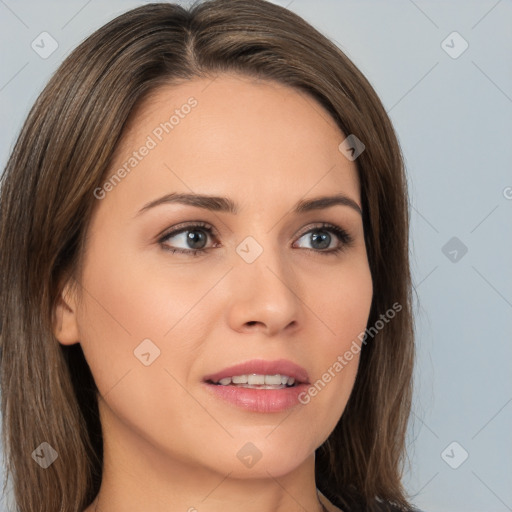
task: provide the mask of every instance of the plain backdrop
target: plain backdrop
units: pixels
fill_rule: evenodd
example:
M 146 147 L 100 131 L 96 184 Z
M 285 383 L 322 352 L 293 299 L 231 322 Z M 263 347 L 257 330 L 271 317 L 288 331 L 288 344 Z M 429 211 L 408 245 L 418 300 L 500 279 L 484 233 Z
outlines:
M 291 9 L 337 43 L 366 75 L 381 98 L 397 130 L 407 163 L 411 200 L 411 252 L 416 293 L 416 321 L 418 353 L 414 407 L 409 430 L 410 467 L 403 479 L 414 503 L 426 512 L 503 512 L 512 510 L 512 257 L 512 1 L 350 0 L 288 0 L 275 2 Z M 125 0 L 54 1 L 0 0 L 0 95 L 1 117 L 0 160 L 3 169 L 12 146 L 31 105 L 59 64 L 79 42 L 114 16 L 142 3 Z M 0 502 L 0 512 L 8 511 L 9 490 Z M 40 38 L 46 38 L 43 52 Z

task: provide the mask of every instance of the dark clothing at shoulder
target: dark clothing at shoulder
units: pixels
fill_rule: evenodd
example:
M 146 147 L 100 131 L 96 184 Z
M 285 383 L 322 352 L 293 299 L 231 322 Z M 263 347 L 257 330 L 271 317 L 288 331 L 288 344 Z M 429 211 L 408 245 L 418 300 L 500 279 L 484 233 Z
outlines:
M 338 495 L 328 492 L 321 491 L 332 504 L 339 508 L 343 512 L 417 512 L 425 512 L 412 505 L 408 508 L 403 508 L 393 503 L 376 498 L 370 503 L 365 499 L 360 496 L 347 492 L 347 490 L 342 490 Z
M 424 512 L 419 509 L 415 508 L 415 507 L 407 509 L 400 508 L 390 503 L 384 503 L 382 502 L 377 504 L 377 508 L 378 512 Z M 361 512 L 366 509 L 361 508 Z
M 374 506 L 374 510 L 377 512 L 426 512 L 414 507 L 407 509 L 401 508 L 391 503 L 377 502 Z M 346 507 L 338 507 L 344 512 L 367 512 L 370 510 L 366 504 L 357 504 L 359 505 L 354 505 L 348 508 Z

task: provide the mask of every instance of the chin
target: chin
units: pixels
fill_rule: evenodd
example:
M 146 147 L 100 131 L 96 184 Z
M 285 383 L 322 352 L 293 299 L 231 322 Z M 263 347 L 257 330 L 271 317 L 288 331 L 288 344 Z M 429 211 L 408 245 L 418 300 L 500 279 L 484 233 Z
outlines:
M 281 477 L 292 472 L 306 462 L 310 457 L 314 457 L 315 448 L 323 442 L 319 439 L 309 440 L 295 432 L 291 432 L 289 426 L 286 430 L 283 425 L 281 435 L 277 435 L 269 428 L 253 430 L 253 435 L 248 431 L 241 435 L 237 435 L 223 451 L 213 458 L 218 467 L 219 461 L 223 461 L 222 465 L 217 468 L 222 474 L 231 471 L 230 477 L 244 479 L 257 478 Z M 226 457 L 227 452 L 231 455 Z

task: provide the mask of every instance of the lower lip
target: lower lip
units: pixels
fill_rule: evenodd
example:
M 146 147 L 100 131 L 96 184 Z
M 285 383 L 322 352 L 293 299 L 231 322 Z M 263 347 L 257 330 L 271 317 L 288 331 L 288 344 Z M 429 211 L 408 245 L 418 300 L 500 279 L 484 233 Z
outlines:
M 206 383 L 207 388 L 216 396 L 242 409 L 253 412 L 266 413 L 281 412 L 297 405 L 301 403 L 298 398 L 301 392 L 306 391 L 308 386 L 307 384 L 299 384 L 295 386 L 279 389 L 255 389 L 239 387 L 229 385 L 225 386 Z

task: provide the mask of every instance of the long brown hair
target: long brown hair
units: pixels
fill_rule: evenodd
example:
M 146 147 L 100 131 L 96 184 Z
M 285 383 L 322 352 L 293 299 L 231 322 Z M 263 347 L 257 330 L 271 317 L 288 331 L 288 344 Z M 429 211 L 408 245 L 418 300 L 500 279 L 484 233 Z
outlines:
M 277 81 L 309 95 L 327 109 L 345 135 L 354 134 L 367 148 L 356 160 L 361 186 L 364 231 L 374 290 L 368 326 L 383 325 L 363 346 L 355 385 L 343 415 L 327 441 L 316 452 L 316 484 L 335 505 L 351 510 L 386 510 L 385 502 L 405 511 L 410 508 L 401 480 L 405 460 L 405 437 L 411 402 L 414 352 L 408 244 L 408 213 L 406 184 L 400 148 L 388 116 L 369 82 L 339 48 L 293 12 L 263 0 L 214 0 L 194 4 L 189 10 L 167 3 L 145 5 L 124 13 L 95 32 L 74 50 L 55 73 L 29 113 L 4 172 L 0 196 L 1 378 L 3 435 L 7 475 L 12 477 L 15 502 L 20 512 L 83 511 L 98 493 L 102 475 L 102 437 L 98 411 L 97 388 L 79 345 L 61 346 L 53 335 L 53 313 L 67 271 L 78 277 L 88 226 L 95 203 L 94 190 L 102 185 L 114 152 L 135 107 L 158 87 L 198 77 L 212 77 L 224 72 Z M 54 463 L 44 471 L 33 459 L 33 452 L 45 441 L 59 453 Z M 402 308 L 392 321 L 384 323 L 380 318 L 395 303 Z

